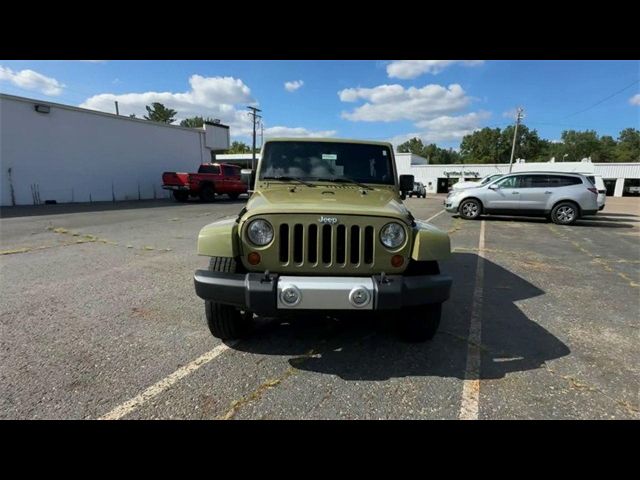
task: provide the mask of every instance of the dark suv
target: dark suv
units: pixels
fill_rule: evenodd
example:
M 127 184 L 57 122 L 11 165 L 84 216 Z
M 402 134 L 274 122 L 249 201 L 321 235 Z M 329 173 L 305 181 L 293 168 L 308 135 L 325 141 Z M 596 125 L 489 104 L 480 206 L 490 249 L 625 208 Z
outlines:
M 414 182 L 413 190 L 407 192 L 407 196 L 410 198 L 415 195 L 419 198 L 426 198 L 426 189 L 423 183 L 419 182 Z

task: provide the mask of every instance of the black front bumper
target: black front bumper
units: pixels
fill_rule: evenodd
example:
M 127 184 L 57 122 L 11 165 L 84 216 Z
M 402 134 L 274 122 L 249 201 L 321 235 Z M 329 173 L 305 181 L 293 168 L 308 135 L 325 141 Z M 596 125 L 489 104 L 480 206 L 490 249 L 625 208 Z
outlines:
M 201 298 L 219 303 L 233 305 L 252 312 L 265 315 L 277 313 L 277 296 L 278 274 L 272 274 L 267 277 L 262 273 L 249 273 L 243 274 L 235 273 L 213 272 L 206 270 L 196 270 L 194 277 L 196 294 Z M 451 276 L 439 274 L 433 275 L 405 276 L 401 275 L 372 276 L 375 291 L 374 310 L 380 310 L 398 309 L 402 307 L 441 303 L 449 298 L 452 281 Z

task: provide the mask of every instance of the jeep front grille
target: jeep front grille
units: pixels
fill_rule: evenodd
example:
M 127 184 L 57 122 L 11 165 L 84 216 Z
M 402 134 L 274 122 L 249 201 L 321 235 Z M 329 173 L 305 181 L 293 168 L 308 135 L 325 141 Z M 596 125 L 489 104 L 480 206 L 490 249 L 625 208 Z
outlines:
M 279 262 L 284 265 L 292 264 L 313 266 L 320 265 L 327 266 L 331 265 L 372 266 L 374 261 L 374 226 L 348 225 L 341 224 L 337 225 L 295 224 L 281 223 L 278 228 L 279 236 Z

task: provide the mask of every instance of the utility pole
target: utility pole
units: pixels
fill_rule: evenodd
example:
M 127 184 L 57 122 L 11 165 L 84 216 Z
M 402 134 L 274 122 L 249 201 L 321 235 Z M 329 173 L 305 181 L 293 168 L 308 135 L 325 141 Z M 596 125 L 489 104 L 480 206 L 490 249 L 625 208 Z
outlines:
M 115 105 L 116 115 L 119 115 L 119 110 L 118 101 L 115 101 Z
M 509 173 L 511 173 L 515 150 L 515 146 L 516 142 L 518 127 L 522 118 L 523 118 L 523 109 L 519 106 L 517 110 L 516 123 L 514 133 L 512 148 L 509 167 Z
M 260 137 L 260 147 L 262 148 L 263 143 L 264 131 L 264 125 L 262 121 L 260 123 L 261 130 Z
M 250 115 L 252 116 L 253 129 L 252 144 L 252 170 L 256 171 L 255 170 L 256 166 L 255 165 L 256 155 L 255 157 L 256 141 L 256 122 L 259 117 L 256 113 L 262 111 L 256 107 L 250 106 L 247 107 L 250 111 Z

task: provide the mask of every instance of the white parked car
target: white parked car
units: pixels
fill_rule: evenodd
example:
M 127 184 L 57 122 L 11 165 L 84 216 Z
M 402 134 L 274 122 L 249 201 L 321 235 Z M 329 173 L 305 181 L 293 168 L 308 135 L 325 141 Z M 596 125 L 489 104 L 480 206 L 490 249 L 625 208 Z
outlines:
M 594 185 L 598 191 L 598 197 L 597 201 L 598 205 L 598 210 L 600 211 L 604 209 L 606 200 L 606 187 L 602 178 L 600 175 L 588 174 L 584 174 Z
M 504 174 L 493 174 L 483 178 L 479 180 L 473 181 L 460 181 L 453 185 L 450 191 L 455 191 L 462 190 L 468 188 L 478 187 L 479 186 L 484 185 L 498 178 Z

